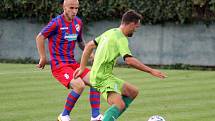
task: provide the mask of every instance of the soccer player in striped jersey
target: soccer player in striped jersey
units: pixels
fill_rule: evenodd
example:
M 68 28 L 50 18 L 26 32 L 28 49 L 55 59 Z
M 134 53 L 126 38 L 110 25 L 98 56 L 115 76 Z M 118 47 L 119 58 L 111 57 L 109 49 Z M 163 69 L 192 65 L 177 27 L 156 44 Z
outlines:
M 83 51 L 85 44 L 83 38 L 83 24 L 80 18 L 76 16 L 78 11 L 79 5 L 79 0 L 64 0 L 63 7 L 63 14 L 59 15 L 51 20 L 42 30 L 36 37 L 36 42 L 40 59 L 37 67 L 42 69 L 45 67 L 46 61 L 45 45 L 45 41 L 48 37 L 48 46 L 50 55 L 50 59 L 51 69 L 53 76 L 62 84 L 68 89 L 72 89 L 67 98 L 66 101 L 63 112 L 58 116 L 58 121 L 70 121 L 70 113 L 79 97 L 84 89 L 86 84 L 87 85 L 91 86 L 89 82 L 89 72 L 90 70 L 86 68 L 80 78 L 74 79 L 73 76 L 73 72 L 80 66 L 77 62 L 74 57 L 75 55 L 74 51 L 76 42 Z M 90 96 L 89 96 L 92 112 L 91 121 L 100 121 L 104 117 L 100 113 L 100 93 L 95 89 L 91 87 L 89 92 Z

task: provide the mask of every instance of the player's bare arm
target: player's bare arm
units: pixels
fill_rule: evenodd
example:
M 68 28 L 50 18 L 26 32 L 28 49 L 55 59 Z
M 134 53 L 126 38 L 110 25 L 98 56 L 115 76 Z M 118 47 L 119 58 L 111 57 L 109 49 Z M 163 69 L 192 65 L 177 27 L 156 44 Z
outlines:
M 134 57 L 126 57 L 125 59 L 125 63 L 128 65 L 133 67 L 139 70 L 149 73 L 154 76 L 161 78 L 163 78 L 168 77 L 163 73 L 158 70 L 154 69 L 153 69 L 147 66 Z
M 78 45 L 81 50 L 84 50 L 85 46 L 85 41 L 83 40 L 80 42 L 78 42 Z M 94 53 L 92 52 L 90 55 L 90 61 L 93 62 L 94 57 Z
M 45 45 L 45 38 L 40 32 L 36 38 L 36 43 L 39 55 L 40 59 L 39 62 L 40 63 L 36 65 L 37 67 L 43 69 L 45 66 L 46 62 L 46 58 Z
M 80 76 L 83 72 L 86 67 L 88 60 L 90 56 L 93 51 L 93 49 L 97 48 L 96 47 L 96 43 L 95 45 L 94 41 L 91 41 L 87 43 L 83 52 L 80 64 L 80 67 L 77 69 L 76 70 L 74 73 L 74 78 L 76 78 Z

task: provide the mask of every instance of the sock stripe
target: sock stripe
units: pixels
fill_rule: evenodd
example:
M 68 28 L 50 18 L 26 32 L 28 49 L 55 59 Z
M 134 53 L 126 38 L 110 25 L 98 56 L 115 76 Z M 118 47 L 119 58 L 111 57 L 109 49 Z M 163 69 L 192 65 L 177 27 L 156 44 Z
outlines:
M 73 107 L 74 106 L 70 107 L 66 105 L 65 104 L 65 109 L 68 111 L 70 111 Z
M 72 106 L 75 104 L 75 101 L 71 102 L 73 101 L 67 100 L 67 103 L 65 104 L 68 104 Z
M 96 91 L 94 92 L 94 91 L 89 93 L 92 95 L 99 95 L 100 93 Z
M 100 104 L 91 104 L 93 108 L 97 108 L 100 109 Z
M 77 101 L 77 97 L 76 99 L 70 98 L 69 97 L 66 99 L 72 103 L 75 103 Z
M 100 101 L 100 98 L 90 98 L 91 101 Z
M 96 89 L 91 87 L 90 90 L 91 91 L 98 91 Z
M 75 97 L 79 97 L 81 95 L 79 94 L 74 91 L 73 90 L 70 94 L 74 96 Z
M 94 101 L 92 102 L 90 103 L 92 104 L 100 104 L 100 101 Z
M 65 106 L 69 107 L 73 107 L 74 106 L 68 103 L 66 103 Z
M 79 98 L 78 97 L 74 97 L 74 96 L 69 94 L 68 97 L 70 99 L 74 101 L 75 101 Z
M 100 99 L 100 95 L 90 95 L 90 98 L 96 98 Z

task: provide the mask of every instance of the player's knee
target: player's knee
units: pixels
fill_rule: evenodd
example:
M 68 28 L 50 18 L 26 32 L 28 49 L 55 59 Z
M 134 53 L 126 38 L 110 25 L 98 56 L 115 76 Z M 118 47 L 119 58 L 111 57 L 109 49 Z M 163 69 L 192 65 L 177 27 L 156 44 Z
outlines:
M 77 88 L 80 90 L 84 90 L 85 86 L 84 82 L 80 81 L 81 82 L 77 82 Z
M 135 98 L 136 98 L 139 93 L 139 92 L 138 88 L 134 87 L 136 88 L 133 88 L 131 92 L 133 93 L 131 93 L 132 95 L 133 100 Z
M 85 87 L 85 85 L 83 81 L 81 80 L 71 80 L 74 81 L 69 84 L 73 87 L 72 88 L 79 91 L 83 91 Z

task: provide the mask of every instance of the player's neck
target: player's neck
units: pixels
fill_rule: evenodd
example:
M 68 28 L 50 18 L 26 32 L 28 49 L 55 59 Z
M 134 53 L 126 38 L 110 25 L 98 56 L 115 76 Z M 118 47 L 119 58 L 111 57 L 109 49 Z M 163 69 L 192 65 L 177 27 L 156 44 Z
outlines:
M 128 33 L 125 25 L 121 24 L 119 28 L 126 37 L 128 37 Z
M 64 14 L 63 13 L 63 17 L 66 22 L 72 22 L 74 18 L 70 18 Z

